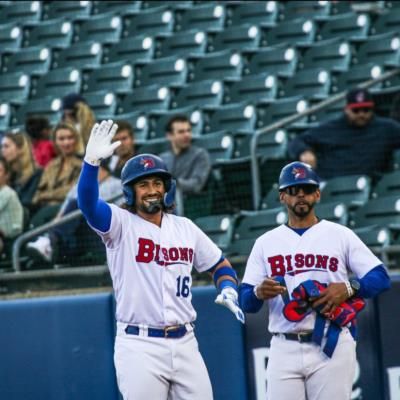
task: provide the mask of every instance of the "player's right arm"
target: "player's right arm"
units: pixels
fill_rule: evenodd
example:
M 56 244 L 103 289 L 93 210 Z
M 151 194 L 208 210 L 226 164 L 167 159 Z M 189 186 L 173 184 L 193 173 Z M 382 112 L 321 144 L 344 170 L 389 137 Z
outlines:
M 118 127 L 112 120 L 107 120 L 93 126 L 87 146 L 83 165 L 78 184 L 78 205 L 87 220 L 91 226 L 102 232 L 107 232 L 111 224 L 111 209 L 109 205 L 99 198 L 99 188 L 97 179 L 99 166 L 101 160 L 107 158 L 112 155 L 115 148 L 120 145 L 120 141 L 111 143 L 113 137 Z

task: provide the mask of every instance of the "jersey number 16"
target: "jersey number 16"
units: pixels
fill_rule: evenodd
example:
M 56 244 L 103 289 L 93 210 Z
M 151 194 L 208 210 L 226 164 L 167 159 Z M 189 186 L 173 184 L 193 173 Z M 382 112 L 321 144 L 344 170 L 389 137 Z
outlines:
M 190 287 L 189 285 L 190 281 L 190 277 L 188 276 L 180 276 L 176 279 L 177 283 L 177 287 L 176 296 L 179 297 L 188 297 L 190 293 Z

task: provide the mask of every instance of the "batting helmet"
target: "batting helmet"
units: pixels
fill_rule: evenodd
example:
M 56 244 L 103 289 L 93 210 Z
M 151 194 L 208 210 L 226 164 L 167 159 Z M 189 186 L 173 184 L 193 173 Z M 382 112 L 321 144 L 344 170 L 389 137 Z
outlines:
M 305 163 L 296 161 L 286 165 L 282 169 L 279 178 L 279 190 L 282 190 L 288 187 L 297 185 L 306 184 L 313 185 L 319 187 L 320 179 L 311 167 L 311 166 Z
M 133 206 L 135 202 L 135 193 L 132 187 L 134 183 L 145 177 L 153 175 L 159 176 L 164 180 L 166 191 L 164 198 L 164 202 L 165 206 L 170 207 L 174 201 L 176 185 L 164 162 L 160 157 L 150 154 L 140 154 L 129 159 L 124 166 L 121 173 L 121 180 L 123 187 L 123 191 L 127 205 Z

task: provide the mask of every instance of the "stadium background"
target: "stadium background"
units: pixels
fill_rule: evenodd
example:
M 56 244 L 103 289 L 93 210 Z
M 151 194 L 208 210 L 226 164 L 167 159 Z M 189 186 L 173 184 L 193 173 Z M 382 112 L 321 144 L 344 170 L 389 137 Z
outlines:
M 126 119 L 133 124 L 139 151 L 159 153 L 168 146 L 163 129 L 168 117 L 178 112 L 188 113 L 193 124 L 194 143 L 209 150 L 214 165 L 207 186 L 201 194 L 185 198 L 185 214 L 196 221 L 221 247 L 241 273 L 255 236 L 285 220 L 273 193 L 277 172 L 288 160 L 286 150 L 288 140 L 308 128 L 341 112 L 344 92 L 355 85 L 371 86 L 379 115 L 389 116 L 400 86 L 400 8 L 398 2 L 318 1 L 293 1 L 225 2 L 197 1 L 164 2 L 156 1 L 0 1 L 0 132 L 22 129 L 27 114 L 44 114 L 55 124 L 61 117 L 61 97 L 70 92 L 81 92 L 98 118 Z M 112 364 L 113 306 L 104 254 L 95 243 L 83 242 L 81 255 L 54 265 L 35 265 L 20 249 L 35 234 L 48 231 L 51 224 L 33 232 L 25 232 L 14 244 L 13 254 L 1 260 L 0 287 L 4 295 L 0 307 L 3 343 L 8 343 L 0 363 L 1 380 L 0 399 L 45 398 L 117 398 Z M 255 398 L 262 390 L 266 337 L 262 314 L 250 319 L 244 332 L 210 303 L 216 291 L 208 286 L 194 289 L 195 304 L 199 310 L 198 335 L 216 389 L 216 399 Z M 400 152 L 394 152 L 386 177 L 391 189 L 379 187 L 379 180 L 358 176 L 336 182 L 333 190 L 324 192 L 318 216 L 353 227 L 372 249 L 383 258 L 395 281 L 398 271 L 400 206 L 399 172 Z M 359 381 L 355 383 L 355 393 L 361 388 L 363 399 L 400 399 L 398 341 L 393 333 L 399 330 L 400 322 L 394 306 L 398 301 L 396 287 L 369 306 L 361 321 L 362 328 Z M 34 298 L 40 290 L 97 287 L 102 294 L 23 300 L 8 300 L 12 293 L 32 292 Z M 195 275 L 195 284 L 199 286 L 210 283 Z M 369 143 L 359 143 L 367 152 Z

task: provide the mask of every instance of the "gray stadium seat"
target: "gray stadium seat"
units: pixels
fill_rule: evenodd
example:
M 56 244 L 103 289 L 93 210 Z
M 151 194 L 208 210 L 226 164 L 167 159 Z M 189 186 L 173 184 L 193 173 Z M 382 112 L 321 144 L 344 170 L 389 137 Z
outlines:
M 104 64 L 99 68 L 92 71 L 89 76 L 87 81 L 83 82 L 82 88 L 83 92 L 90 92 L 106 90 L 107 91 L 111 91 L 115 93 L 129 93 L 132 91 L 134 78 L 134 72 L 133 67 L 128 63 L 123 61 L 114 63 Z
M 153 8 L 158 8 L 165 5 L 167 3 L 169 8 L 176 10 L 182 10 L 189 9 L 193 7 L 195 2 L 193 1 L 188 0 L 176 1 L 176 0 L 165 2 L 167 1 L 157 0 L 145 0 L 141 2 L 141 6 L 142 10 L 145 10 Z
M 55 53 L 53 59 L 52 64 L 52 68 L 74 67 L 80 69 L 94 69 L 100 66 L 101 62 L 102 54 L 102 47 L 100 43 L 96 42 L 88 42 L 86 43 L 78 43 L 67 48 L 59 52 Z
M 19 1 L 17 2 L 13 1 L 10 5 L 6 6 L 1 9 L 0 18 L 0 24 L 15 23 L 21 24 L 30 23 L 36 23 L 40 21 L 42 13 L 42 1 Z
M 341 224 L 346 226 L 348 222 L 348 213 L 347 208 L 345 204 L 340 202 L 330 202 L 328 203 L 322 203 L 316 204 L 315 208 L 315 212 L 318 218 Z
M 143 153 L 158 154 L 156 155 L 161 154 L 161 153 L 170 149 L 170 143 L 167 139 L 163 138 L 165 139 L 161 139 L 145 140 L 147 141 L 141 143 L 137 143 L 139 154 Z
M 338 13 L 338 6 L 340 5 L 334 4 L 337 2 L 325 1 L 293 1 L 289 2 L 286 2 L 284 6 L 279 14 L 279 19 L 287 21 L 302 17 L 304 17 L 316 19 L 321 18 L 325 18 L 331 15 Z M 349 11 L 350 9 L 350 5 L 346 4 L 345 5 Z
M 400 149 L 393 151 L 393 159 L 392 163 L 394 171 L 395 170 L 399 170 L 400 168 Z
M 254 1 L 250 2 L 239 2 L 228 8 L 226 14 L 226 26 L 236 26 L 244 24 L 254 24 L 263 27 L 272 27 L 276 25 L 279 8 L 279 3 L 274 1 Z
M 113 92 L 107 91 L 99 91 L 97 92 L 84 93 L 84 97 L 87 103 L 90 107 L 98 119 L 101 120 L 110 118 L 114 118 L 117 106 L 117 99 Z
M 392 31 L 395 32 L 399 32 L 400 28 L 400 13 L 395 10 L 390 11 L 390 9 L 383 14 L 378 16 L 376 20 L 371 28 L 371 34 L 373 35 L 378 34 L 382 34 L 387 33 Z
M 15 72 L 12 73 L 0 75 L 0 103 L 7 102 L 14 104 L 21 104 L 25 102 L 29 97 L 30 85 L 30 76 L 23 72 Z
M 390 230 L 384 227 L 377 226 L 373 225 L 359 228 L 353 230 L 366 245 L 371 248 L 378 248 L 392 244 L 391 243 L 392 239 Z
M 43 75 L 50 69 L 51 61 L 51 52 L 49 48 L 39 46 L 30 48 L 22 49 L 15 53 L 8 55 L 4 55 L 2 59 L 2 73 L 19 72 L 24 72 L 31 75 Z
M 200 136 L 193 139 L 193 144 L 206 149 L 210 157 L 212 165 L 214 165 L 222 160 L 228 160 L 232 158 L 234 147 L 234 141 L 232 136 L 229 132 L 225 131 L 221 131 L 219 132 L 215 132 Z
M 400 171 L 397 170 L 392 172 L 384 174 L 381 178 L 377 183 L 373 190 L 373 197 L 380 197 L 394 195 L 400 195 Z
M 2 131 L 6 131 L 9 126 L 10 126 L 11 114 L 11 107 L 9 103 L 0 101 L 0 132 Z
M 260 209 L 273 209 L 275 208 L 282 207 L 279 196 L 278 184 L 276 183 L 275 183 L 261 200 Z
M 92 14 L 102 14 L 106 13 L 111 12 L 119 13 L 125 15 L 133 13 L 134 14 L 139 12 L 141 7 L 141 1 L 134 1 L 130 0 L 124 1 L 117 0 L 109 1 L 101 1 L 97 0 L 92 2 Z
M 117 124 L 119 119 L 121 120 L 129 122 L 133 128 L 134 132 L 135 141 L 139 141 L 140 142 L 144 141 L 148 139 L 149 125 L 149 121 L 147 115 L 143 113 L 139 112 L 129 112 L 131 113 L 121 114 L 113 117 Z
M 22 32 L 21 28 L 14 23 L 0 25 L 0 53 L 13 52 L 17 51 L 21 47 L 22 41 Z
M 92 1 L 53 1 L 44 3 L 43 12 L 43 20 L 61 18 L 66 18 L 74 20 L 82 20 L 90 18 L 92 6 Z

